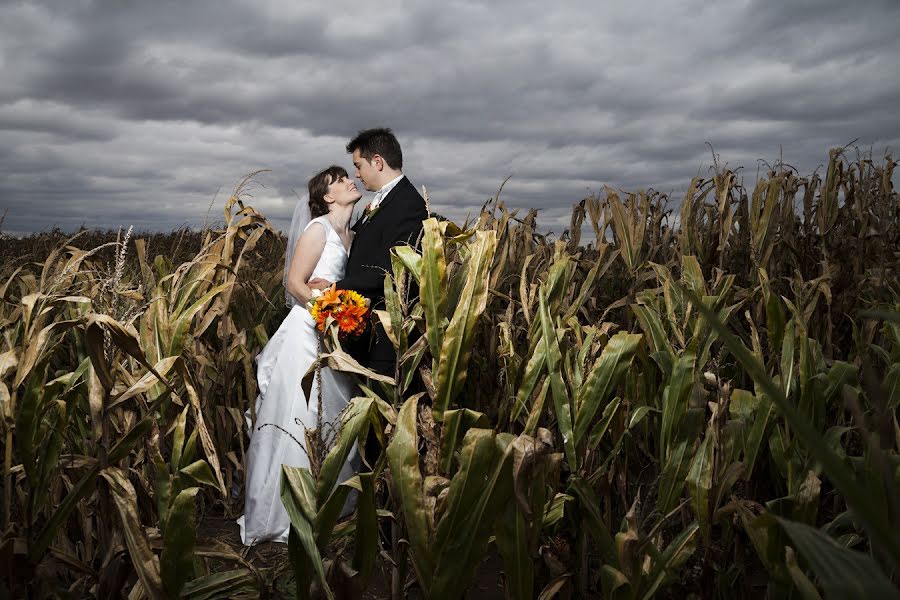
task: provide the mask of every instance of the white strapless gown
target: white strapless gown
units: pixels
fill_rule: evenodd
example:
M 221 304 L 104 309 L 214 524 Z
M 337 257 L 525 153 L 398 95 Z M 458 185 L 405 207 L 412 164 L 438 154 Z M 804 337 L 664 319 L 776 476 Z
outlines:
M 290 521 L 280 499 L 281 465 L 309 468 L 309 457 L 297 441 L 306 444 L 304 429 L 317 427 L 320 422 L 335 423 L 350 400 L 354 385 L 349 376 L 322 368 L 322 415 L 318 415 L 318 382 L 314 381 L 311 391 L 312 400 L 307 402 L 300 383 L 318 354 L 318 336 L 313 318 L 304 306 L 295 305 L 257 358 L 257 374 L 259 394 L 256 401 L 256 421 L 251 428 L 247 414 L 250 443 L 246 458 L 245 514 L 238 519 L 243 544 L 250 545 L 265 541 L 287 542 Z M 307 228 L 319 222 L 326 229 L 326 245 L 311 277 L 337 282 L 343 277 L 348 255 L 337 233 L 324 216 L 311 220 Z M 340 483 L 355 475 L 360 460 L 355 444 L 338 478 Z M 296 441 L 277 427 L 263 426 L 272 423 L 293 434 Z M 344 510 L 345 514 L 353 507 L 349 501 Z

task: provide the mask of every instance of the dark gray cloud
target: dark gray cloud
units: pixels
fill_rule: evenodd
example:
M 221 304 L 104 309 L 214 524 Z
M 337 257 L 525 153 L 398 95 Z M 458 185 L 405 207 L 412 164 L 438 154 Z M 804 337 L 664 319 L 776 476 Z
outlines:
M 285 225 L 308 177 L 331 162 L 350 166 L 343 145 L 359 128 L 393 126 L 404 147 L 406 171 L 417 185 L 426 185 L 435 210 L 457 219 L 474 212 L 512 175 L 501 196 L 513 207 L 541 207 L 543 225 L 558 231 L 566 227 L 571 204 L 606 185 L 627 189 L 653 187 L 678 197 L 694 174 L 705 172 L 712 160 L 708 141 L 722 160 L 754 180 L 760 159 L 784 158 L 805 173 L 825 161 L 828 149 L 854 140 L 878 154 L 900 143 L 900 121 L 897 117 L 900 4 L 893 0 L 706 3 L 649 1 L 544 3 L 513 1 L 377 4 L 337 1 L 321 5 L 283 0 L 129 3 L 107 0 L 0 2 L 0 59 L 5 80 L 0 92 L 0 208 L 8 211 L 3 229 L 21 231 L 82 225 L 166 229 L 220 217 L 222 203 L 243 174 L 266 167 L 251 201 L 279 225 Z

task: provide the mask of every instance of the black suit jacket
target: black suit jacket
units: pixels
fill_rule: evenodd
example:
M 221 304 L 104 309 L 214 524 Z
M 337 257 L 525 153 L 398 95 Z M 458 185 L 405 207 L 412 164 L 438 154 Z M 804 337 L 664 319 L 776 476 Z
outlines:
M 422 230 L 422 223 L 428 216 L 424 200 L 409 180 L 404 176 L 382 200 L 375 214 L 366 222 L 358 221 L 354 226 L 355 236 L 350 252 L 344 278 L 337 282 L 337 288 L 355 290 L 372 301 L 372 309 L 384 309 L 384 272 L 391 272 L 390 248 L 400 244 L 416 244 Z M 396 362 L 394 347 L 379 324 L 366 335 L 348 347 L 348 351 L 362 364 L 380 373 L 393 376 Z

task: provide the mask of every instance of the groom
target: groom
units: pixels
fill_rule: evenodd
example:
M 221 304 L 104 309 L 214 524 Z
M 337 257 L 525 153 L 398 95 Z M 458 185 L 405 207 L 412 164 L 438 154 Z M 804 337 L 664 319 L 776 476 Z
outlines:
M 375 197 L 352 228 L 355 233 L 349 256 L 344 278 L 336 283 L 336 288 L 355 290 L 372 301 L 371 309 L 384 309 L 384 274 L 391 271 L 390 248 L 400 244 L 415 244 L 422 230 L 422 223 L 428 216 L 424 200 L 402 171 L 403 162 L 400 145 L 390 129 L 378 128 L 361 131 L 347 144 L 346 151 L 351 154 L 357 177 L 368 191 L 375 192 Z M 365 336 L 348 350 L 363 365 L 378 373 L 394 377 L 397 357 L 393 346 L 379 322 L 370 337 Z M 332 284 L 319 278 L 308 281 L 310 287 L 322 289 Z

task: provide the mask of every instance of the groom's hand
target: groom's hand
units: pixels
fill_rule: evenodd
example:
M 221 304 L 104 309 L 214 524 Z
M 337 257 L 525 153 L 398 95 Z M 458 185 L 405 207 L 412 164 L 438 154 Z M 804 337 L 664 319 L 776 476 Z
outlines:
M 333 283 L 323 279 L 317 278 L 313 278 L 308 281 L 307 284 L 311 289 L 316 289 L 323 290 L 329 288 Z

